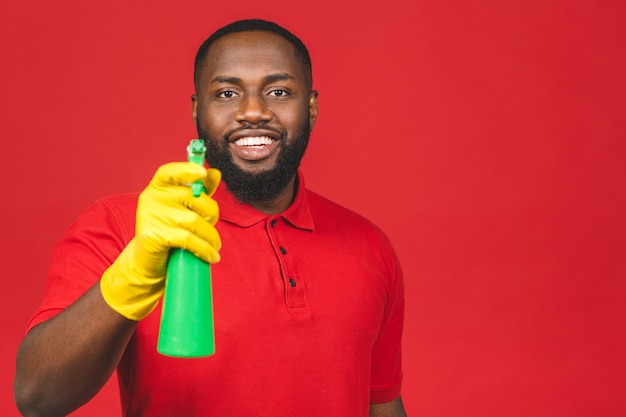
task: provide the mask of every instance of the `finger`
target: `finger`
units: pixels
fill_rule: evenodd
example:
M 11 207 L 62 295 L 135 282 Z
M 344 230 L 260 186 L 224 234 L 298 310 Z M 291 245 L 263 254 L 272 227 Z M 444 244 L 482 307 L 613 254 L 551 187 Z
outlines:
M 139 195 L 137 210 L 138 215 L 149 217 L 155 217 L 157 222 L 164 223 L 166 218 L 174 218 L 178 215 L 178 211 L 188 211 L 193 210 L 196 205 L 200 207 L 200 211 L 204 214 L 204 211 L 211 209 L 207 202 L 203 202 L 205 195 L 201 195 L 201 201 L 197 202 L 197 198 L 193 197 L 189 186 L 183 185 L 165 185 L 157 186 L 153 183 Z M 164 221 L 158 221 L 160 217 Z
M 187 194 L 184 197 L 182 204 L 199 215 L 206 221 L 213 225 L 216 224 L 219 218 L 219 205 L 214 199 L 205 194 L 202 194 L 197 197 L 192 197 Z
M 167 234 L 167 239 L 165 243 L 169 248 L 181 248 L 191 252 L 196 256 L 208 263 L 216 263 L 220 261 L 221 257 L 218 251 L 221 246 L 221 241 L 217 232 L 211 225 L 205 222 L 206 230 L 200 230 L 204 227 L 197 228 L 197 232 L 209 237 L 201 237 L 197 234 L 190 231 L 184 228 L 180 228 L 171 230 Z
M 220 262 L 221 256 L 216 248 L 208 243 L 204 240 L 198 238 L 194 235 L 191 235 L 188 241 L 188 246 L 187 250 L 193 253 L 197 257 L 210 264 L 214 264 Z
M 160 189 L 167 186 L 176 185 L 187 185 L 199 180 L 203 180 L 207 174 L 207 169 L 200 165 L 188 162 L 173 162 L 162 165 L 158 168 L 151 182 L 154 187 Z
M 207 242 L 218 251 L 221 247 L 221 240 L 219 234 L 213 225 L 205 220 L 196 213 L 192 211 L 188 211 L 182 212 L 175 219 L 176 223 L 172 228 L 171 226 L 172 232 L 169 233 L 174 233 L 174 229 L 180 228 L 185 230 L 203 240 Z

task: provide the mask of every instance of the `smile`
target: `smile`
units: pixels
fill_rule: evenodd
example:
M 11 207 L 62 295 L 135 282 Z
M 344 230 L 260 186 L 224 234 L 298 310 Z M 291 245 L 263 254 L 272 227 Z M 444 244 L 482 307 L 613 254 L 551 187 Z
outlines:
M 267 136 L 259 136 L 255 137 L 243 137 L 238 139 L 234 141 L 234 144 L 238 146 L 253 147 L 261 147 L 271 145 L 274 141 L 273 139 Z

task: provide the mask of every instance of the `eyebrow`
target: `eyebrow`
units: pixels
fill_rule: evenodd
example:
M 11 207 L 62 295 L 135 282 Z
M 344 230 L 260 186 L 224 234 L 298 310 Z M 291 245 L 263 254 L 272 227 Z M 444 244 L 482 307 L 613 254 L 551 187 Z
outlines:
M 278 73 L 276 74 L 272 74 L 265 77 L 264 80 L 266 83 L 270 83 L 278 81 L 286 80 L 290 80 L 295 81 L 296 79 L 295 77 L 287 73 Z M 230 83 L 235 84 L 239 84 L 243 81 L 241 78 L 237 77 L 224 76 L 218 75 L 211 80 L 210 84 Z
M 268 82 L 272 82 L 285 80 L 296 81 L 295 77 L 287 73 L 280 73 L 276 74 L 273 74 L 265 77 L 265 81 Z

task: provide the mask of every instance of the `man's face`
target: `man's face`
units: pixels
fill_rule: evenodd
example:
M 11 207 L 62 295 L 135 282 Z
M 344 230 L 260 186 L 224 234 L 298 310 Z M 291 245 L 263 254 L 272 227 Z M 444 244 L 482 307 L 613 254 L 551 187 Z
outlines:
M 219 39 L 210 47 L 204 69 L 199 80 L 196 93 L 192 98 L 192 112 L 200 138 L 205 140 L 207 148 L 206 158 L 209 165 L 221 170 L 225 182 L 231 192 L 244 202 L 271 201 L 281 192 L 293 177 L 305 152 L 310 132 L 317 116 L 317 94 L 311 90 L 304 68 L 295 54 L 295 49 L 290 42 L 271 32 L 255 31 L 229 34 Z

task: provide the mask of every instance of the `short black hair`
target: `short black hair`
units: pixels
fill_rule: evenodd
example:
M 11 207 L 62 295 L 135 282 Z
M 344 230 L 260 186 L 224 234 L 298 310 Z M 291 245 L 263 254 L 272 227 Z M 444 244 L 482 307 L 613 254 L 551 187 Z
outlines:
M 260 19 L 244 19 L 232 22 L 217 30 L 206 39 L 201 45 L 198 50 L 195 58 L 194 71 L 194 85 L 197 91 L 200 76 L 205 66 L 207 53 L 209 48 L 215 41 L 224 36 L 233 33 L 253 31 L 263 31 L 276 33 L 291 43 L 296 48 L 296 54 L 304 68 L 309 84 L 312 89 L 312 68 L 310 56 L 308 50 L 302 41 L 292 33 L 283 27 L 273 22 Z

